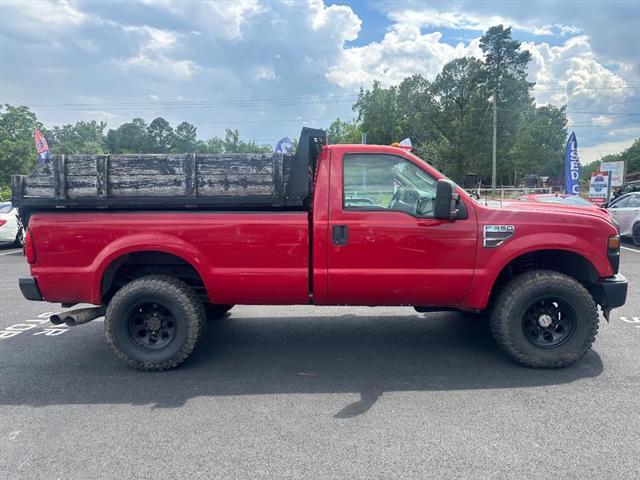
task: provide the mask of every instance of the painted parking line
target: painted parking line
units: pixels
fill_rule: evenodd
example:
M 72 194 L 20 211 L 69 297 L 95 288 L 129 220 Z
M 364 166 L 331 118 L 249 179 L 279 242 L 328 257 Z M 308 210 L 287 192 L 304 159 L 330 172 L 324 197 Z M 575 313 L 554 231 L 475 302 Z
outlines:
M 0 256 L 11 255 L 11 254 L 22 253 L 22 249 L 18 249 L 10 251 L 0 253 Z
M 632 251 L 638 253 L 640 253 L 640 250 L 628 247 L 622 246 L 620 246 L 620 248 L 625 250 Z

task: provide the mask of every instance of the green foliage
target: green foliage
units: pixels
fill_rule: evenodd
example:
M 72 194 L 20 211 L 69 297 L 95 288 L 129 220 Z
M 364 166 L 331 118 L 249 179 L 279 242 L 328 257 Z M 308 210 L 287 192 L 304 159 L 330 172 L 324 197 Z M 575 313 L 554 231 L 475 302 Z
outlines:
M 332 122 L 327 131 L 328 144 L 358 144 L 361 140 L 361 136 L 359 128 L 355 124 L 347 122 L 338 118 Z
M 72 154 L 78 153 L 91 154 L 103 154 L 107 152 L 107 145 L 104 133 L 106 126 L 106 122 L 86 121 L 80 121 L 73 125 L 54 126 L 52 130 L 43 130 L 43 133 L 48 142 L 51 153 Z
M 26 174 L 32 170 L 37 158 L 33 137 L 33 130 L 42 128 L 42 124 L 37 121 L 36 115 L 24 106 L 15 106 L 5 105 L 0 108 L 0 187 L 7 187 L 10 183 L 11 174 Z

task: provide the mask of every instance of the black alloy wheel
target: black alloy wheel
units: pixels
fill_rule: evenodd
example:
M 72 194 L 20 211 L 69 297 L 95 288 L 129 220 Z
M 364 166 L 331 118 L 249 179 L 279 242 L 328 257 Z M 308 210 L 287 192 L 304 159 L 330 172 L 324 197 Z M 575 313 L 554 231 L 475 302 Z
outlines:
M 522 327 L 527 340 L 535 346 L 543 348 L 554 348 L 560 346 L 570 339 L 575 331 L 577 322 L 575 312 L 571 305 L 564 300 L 556 297 L 544 297 L 532 302 L 525 311 L 522 321 Z
M 127 330 L 131 340 L 137 345 L 142 348 L 150 350 L 160 350 L 167 346 L 176 337 L 176 323 L 174 315 L 168 308 L 158 303 L 150 302 L 145 302 L 137 305 L 130 309 L 127 315 Z

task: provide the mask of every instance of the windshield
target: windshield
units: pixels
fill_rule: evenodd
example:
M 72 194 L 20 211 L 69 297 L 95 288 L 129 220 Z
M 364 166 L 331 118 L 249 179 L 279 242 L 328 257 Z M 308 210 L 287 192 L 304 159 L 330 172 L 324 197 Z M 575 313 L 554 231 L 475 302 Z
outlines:
M 538 201 L 546 203 L 554 203 L 566 205 L 577 206 L 593 206 L 590 202 L 583 198 L 578 196 L 571 196 L 569 197 L 539 197 Z

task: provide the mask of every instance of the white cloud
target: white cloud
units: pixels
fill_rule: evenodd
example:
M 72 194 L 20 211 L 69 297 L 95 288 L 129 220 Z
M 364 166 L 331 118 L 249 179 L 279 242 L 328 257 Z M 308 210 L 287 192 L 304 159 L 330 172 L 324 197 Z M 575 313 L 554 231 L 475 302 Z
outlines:
M 613 142 L 605 142 L 593 146 L 583 147 L 579 147 L 580 162 L 585 165 L 597 160 L 606 155 L 611 154 L 616 154 L 621 152 L 632 145 L 634 141 L 634 138 L 630 138 L 625 140 Z
M 138 73 L 152 74 L 163 77 L 183 79 L 189 79 L 193 72 L 195 65 L 193 61 L 186 59 L 178 59 L 170 57 L 170 52 L 174 49 L 178 36 L 176 33 L 147 26 L 140 27 L 125 27 L 124 32 L 132 32 L 138 36 L 141 40 L 137 54 L 119 63 L 126 68 L 139 69 Z
M 483 32 L 492 26 L 503 24 L 511 26 L 514 30 L 518 30 L 540 36 L 562 35 L 579 33 L 579 29 L 573 25 L 551 24 L 540 25 L 518 22 L 499 15 L 491 14 L 469 13 L 456 8 L 443 11 L 432 8 L 419 7 L 417 8 L 397 10 L 389 12 L 390 18 L 399 24 L 410 24 L 420 27 L 430 27 Z
M 373 42 L 364 46 L 344 49 L 336 64 L 329 68 L 326 75 L 329 80 L 343 87 L 370 86 L 374 80 L 378 80 L 384 85 L 397 84 L 410 75 L 418 73 L 432 79 L 447 62 L 455 58 L 466 56 L 482 57 L 478 39 L 467 44 L 459 43 L 455 46 L 441 42 L 442 34 L 438 32 L 425 34 L 421 33 L 419 25 L 410 22 L 394 24 L 391 29 L 380 42 Z

